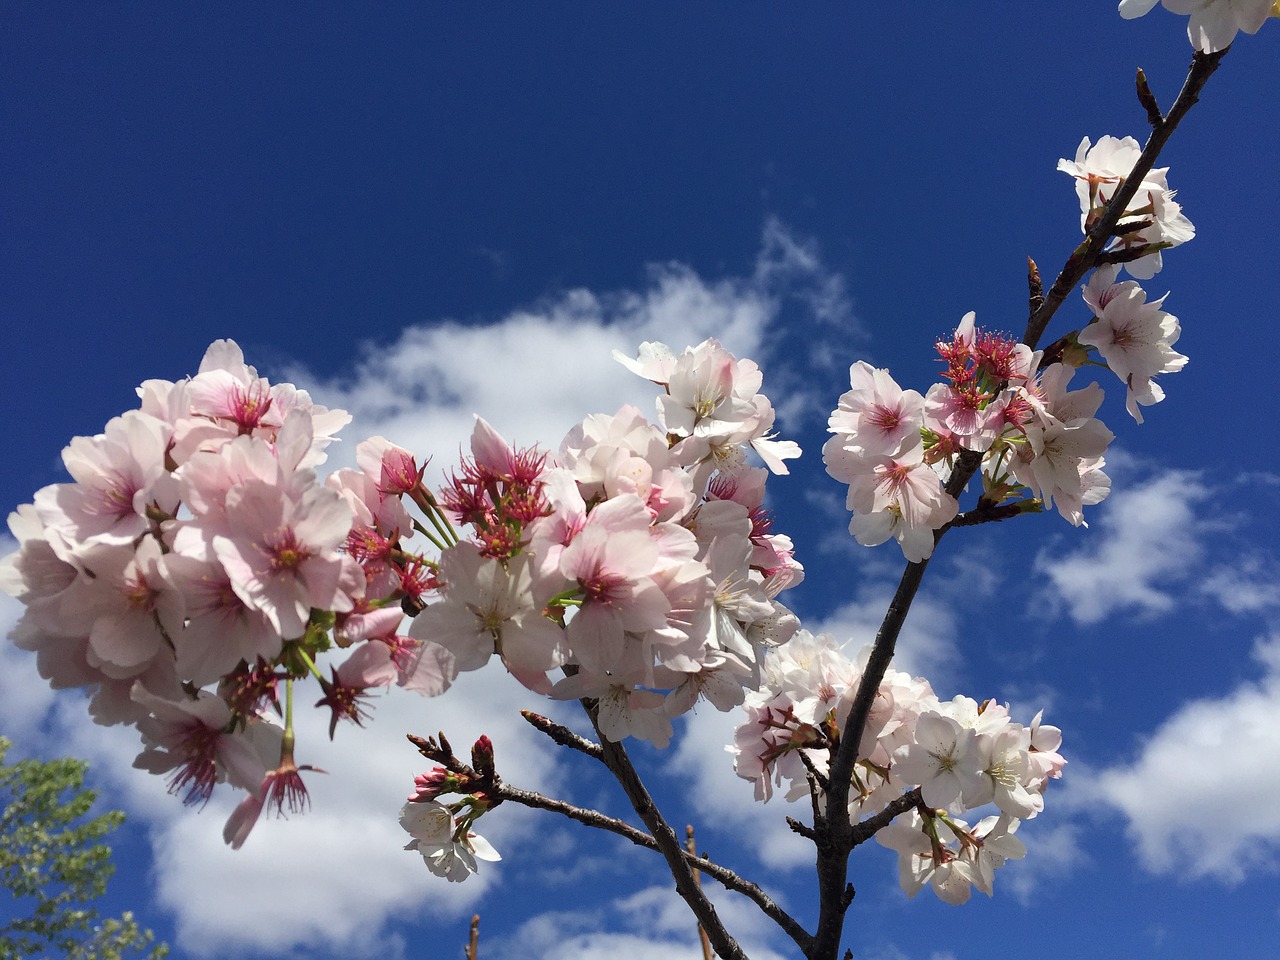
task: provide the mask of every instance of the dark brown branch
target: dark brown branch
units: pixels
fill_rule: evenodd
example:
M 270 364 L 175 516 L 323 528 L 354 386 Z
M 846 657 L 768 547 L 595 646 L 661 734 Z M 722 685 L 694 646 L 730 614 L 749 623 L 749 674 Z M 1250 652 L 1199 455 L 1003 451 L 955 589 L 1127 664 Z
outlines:
M 815 830 L 793 817 L 787 816 L 785 821 L 789 828 L 795 833 L 803 837 L 812 841 L 816 841 L 818 835 Z
M 869 713 L 895 649 L 896 641 L 927 567 L 928 560 L 908 564 L 881 625 L 830 765 L 826 815 L 815 822 L 820 920 L 807 956 L 808 960 L 834 960 L 838 954 L 849 890 L 846 883 L 848 859 L 856 835 L 861 842 L 878 828 L 875 816 L 856 828 L 845 815 L 858 748 Z M 1113 236 L 1124 212 L 1170 136 L 1194 103 L 1226 51 L 1210 54 L 1196 53 L 1179 96 L 1167 116 L 1152 119 L 1154 129 L 1135 166 L 1077 249 L 1072 253 L 1048 293 L 1040 301 L 1038 268 L 1029 262 L 1028 275 L 1031 315 L 1022 341 L 1034 350 L 1055 312 L 1087 272 L 1095 266 Z M 966 452 L 961 455 L 945 487 L 948 493 L 957 498 L 979 467 L 982 456 Z M 904 797 L 888 808 L 903 812 L 894 805 L 908 803 Z M 949 527 L 937 531 L 935 543 Z
M 812 948 L 805 954 L 811 960 L 833 960 L 837 956 L 847 902 L 846 891 L 847 862 L 856 830 L 839 812 L 847 809 L 851 773 L 857 758 L 857 750 L 870 709 L 893 655 L 898 635 L 927 567 L 928 560 L 908 564 L 878 632 L 830 769 L 830 788 L 825 809 L 834 814 L 823 819 L 817 844 L 820 917 Z M 1095 266 L 1115 232 L 1121 217 L 1170 136 L 1197 98 L 1209 76 L 1215 71 L 1224 52 L 1195 55 L 1180 95 L 1167 116 L 1160 118 L 1133 170 L 1071 256 L 1043 300 L 1037 303 L 1038 271 L 1030 264 L 1028 278 L 1032 309 L 1023 341 L 1034 350 L 1053 315 L 1088 270 Z M 963 453 L 946 485 L 947 492 L 957 498 L 980 465 L 980 456 Z M 948 527 L 938 532 L 939 539 Z
M 819 770 L 814 763 L 807 750 L 799 750 L 798 755 L 808 774 L 823 792 L 827 791 L 829 784 L 828 777 Z
M 853 845 L 853 827 L 847 815 L 852 770 L 857 758 L 857 748 L 873 702 L 893 655 L 897 638 L 928 563 L 928 559 L 907 565 L 876 638 L 830 768 L 830 786 L 826 802 L 827 812 L 817 844 L 817 866 L 819 889 L 819 919 L 813 945 L 806 955 L 811 960 L 836 957 L 838 951 L 847 903 L 846 896 L 848 858 Z
M 917 787 L 892 801 L 880 812 L 859 822 L 852 829 L 852 845 L 856 846 L 864 842 L 903 813 L 911 809 L 921 802 L 921 789 Z
M 653 836 L 618 819 L 588 808 L 583 808 L 530 791 L 522 790 L 503 783 L 497 788 L 502 799 L 536 809 L 557 813 L 582 824 L 616 834 L 638 846 L 653 850 L 660 849 Z M 799 923 L 782 909 L 762 888 L 740 876 L 735 871 L 694 854 L 681 847 L 682 856 L 689 866 L 714 879 L 727 889 L 742 894 L 753 902 L 803 949 L 811 938 Z
M 600 739 L 602 761 L 622 787 L 637 814 L 648 830 L 674 878 L 677 892 L 690 908 L 706 932 L 718 955 L 724 960 L 748 960 L 745 953 L 720 920 L 714 906 L 696 883 L 684 849 L 674 831 L 663 817 L 646 789 L 623 746 L 608 739 L 599 728 L 597 702 L 591 699 L 583 699 L 582 703 Z
M 811 960 L 833 959 L 838 953 L 845 912 L 848 906 L 847 881 L 848 858 L 854 844 L 854 828 L 843 811 L 847 810 L 853 768 L 857 761 L 858 746 L 875 698 L 895 651 L 896 642 L 929 561 L 927 557 L 924 561 L 908 563 L 876 636 L 871 653 L 830 765 L 826 809 L 829 815 L 818 825 L 821 834 L 817 843 L 817 866 L 819 890 L 819 920 L 812 948 L 806 955 Z M 981 465 L 982 455 L 965 450 L 959 456 L 945 487 L 947 494 L 957 498 Z M 945 527 L 935 534 L 935 544 L 949 528 Z
M 440 764 L 446 769 L 454 773 L 473 772 L 466 765 L 456 758 L 448 741 L 441 731 L 438 735 L 439 741 L 430 737 L 425 738 L 410 734 L 406 734 L 406 738 L 423 756 L 432 761 Z
M 975 525 L 990 522 L 997 522 L 1012 518 L 1026 511 L 1023 505 L 1026 501 L 1019 501 L 1011 503 L 997 505 L 985 500 L 980 500 L 974 509 L 959 515 L 950 522 L 949 526 L 956 527 Z
M 601 760 L 601 749 L 600 745 L 578 735 L 564 726 L 553 721 L 546 717 L 528 710 L 520 710 L 522 717 L 533 726 L 548 736 L 556 743 L 578 751 L 597 760 Z
M 1130 201 L 1137 192 L 1145 175 L 1152 169 L 1159 154 L 1178 125 L 1192 106 L 1198 101 L 1200 93 L 1208 79 L 1217 68 L 1226 50 L 1209 54 L 1196 52 L 1183 87 L 1168 114 L 1162 117 L 1149 115 L 1153 130 L 1137 162 L 1098 220 L 1087 233 L 1085 239 L 1069 258 L 1040 306 L 1030 318 L 1022 341 L 1034 350 L 1055 312 L 1088 271 L 1095 266 Z

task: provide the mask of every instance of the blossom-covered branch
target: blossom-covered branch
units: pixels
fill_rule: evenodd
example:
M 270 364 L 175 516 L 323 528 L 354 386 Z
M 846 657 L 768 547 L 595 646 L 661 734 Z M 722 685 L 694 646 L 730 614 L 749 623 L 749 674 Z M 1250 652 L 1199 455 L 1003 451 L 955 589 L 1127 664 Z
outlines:
M 1088 231 L 1085 239 L 1071 255 L 1044 297 L 1043 303 L 1030 317 L 1022 341 L 1034 350 L 1057 310 L 1089 270 L 1095 266 L 1144 181 L 1170 137 L 1192 106 L 1196 103 L 1205 84 L 1218 67 L 1226 52 L 1224 48 L 1212 53 L 1195 52 L 1187 77 L 1175 102 L 1161 122 L 1155 125 L 1146 144 L 1101 214 Z

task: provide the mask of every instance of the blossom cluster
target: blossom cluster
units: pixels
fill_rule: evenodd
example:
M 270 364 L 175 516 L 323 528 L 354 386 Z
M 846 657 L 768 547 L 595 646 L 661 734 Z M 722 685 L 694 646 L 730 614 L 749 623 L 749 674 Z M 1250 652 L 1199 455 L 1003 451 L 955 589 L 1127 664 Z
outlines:
M 928 882 L 940 898 L 952 904 L 966 901 L 973 885 L 990 896 L 994 869 L 1026 852 L 1014 834 L 1021 820 L 1033 818 L 1044 808 L 1043 792 L 1049 780 L 1059 777 L 1066 761 L 1059 755 L 1061 732 L 1035 718 L 1028 727 L 1011 720 L 1007 706 L 960 696 L 941 702 L 927 681 L 890 668 L 882 679 L 858 745 L 847 815 L 856 823 L 885 809 L 889 803 L 908 793 L 914 802 L 908 812 L 877 832 L 877 841 L 899 852 L 902 889 L 912 896 Z M 851 660 L 829 636 L 800 631 L 786 646 L 769 653 L 762 691 L 749 693 L 744 706 L 745 720 L 736 730 L 733 750 L 737 775 L 755 783 L 756 799 L 769 800 L 776 785 L 787 784 L 786 799 L 792 802 L 818 789 L 845 726 L 870 653 L 869 646 Z M 959 816 L 982 807 L 994 807 L 994 814 L 972 827 Z
M 957 517 L 958 501 L 944 489 L 942 476 L 962 450 L 983 455 L 985 492 L 990 502 L 1001 503 L 1017 487 L 1031 491 L 1046 507 L 1056 502 L 1059 512 L 1076 526 L 1083 522 L 1082 505 L 1101 501 L 1109 489 L 1102 455 L 1113 436 L 1093 415 L 1102 401 L 1101 389 L 1067 390 L 1074 369 L 1059 362 L 1037 371 L 1040 356 L 1021 344 L 976 329 L 972 312 L 964 317 L 950 341 L 938 344 L 948 382 L 935 384 L 926 395 L 901 388 L 887 372 L 858 361 L 850 370 L 851 390 L 843 395 L 828 424 L 833 435 L 823 449 L 828 474 L 849 485 L 847 505 L 854 513 L 849 530 L 861 544 L 873 546 L 894 537 L 908 560 L 918 562 L 932 555 L 936 531 Z
M 512 448 L 481 419 L 472 436 L 472 454 L 440 495 L 439 506 L 448 518 L 470 529 L 470 537 L 444 546 L 439 559 L 440 599 L 417 615 L 409 634 L 448 654 L 453 672 L 480 668 L 495 655 L 526 687 L 557 698 L 594 700 L 600 732 L 612 741 L 634 736 L 665 747 L 672 733 L 671 720 L 704 696 L 720 710 L 730 710 L 758 680 L 761 648 L 786 641 L 799 622 L 776 597 L 803 577 L 789 538 L 773 531 L 763 503 L 768 468 L 747 465 L 747 452 L 753 449 L 774 472 L 786 473 L 784 460 L 800 454 L 795 444 L 772 438 L 773 408 L 759 390 L 762 376 L 754 363 L 734 357 L 713 339 L 676 355 L 663 344 L 645 343 L 638 359 L 621 358 L 629 368 L 664 388 L 654 424 L 633 406 L 588 418 L 570 431 L 555 454 Z M 556 668 L 564 675 L 554 682 L 547 674 Z
M 439 741 L 410 737 L 423 755 L 446 764 L 414 778 L 414 792 L 401 809 L 400 824 L 412 837 L 404 849 L 418 852 L 431 872 L 451 882 L 461 882 L 478 870 L 478 860 L 497 861 L 502 858 L 489 842 L 471 829 L 476 820 L 502 799 L 498 794 L 492 742 L 482 735 L 472 747 L 472 766 L 464 765 L 454 756 L 447 740 L 442 734 Z M 439 798 L 448 793 L 461 794 L 461 799 L 446 803 Z
M 1158 403 L 1166 396 L 1154 377 L 1180 371 L 1188 359 L 1172 349 L 1182 332 L 1177 318 L 1163 310 L 1164 297 L 1151 301 L 1136 279 L 1119 281 L 1121 264 L 1132 277 L 1149 278 L 1162 267 L 1161 252 L 1194 237 L 1194 230 L 1167 186 L 1167 168 L 1148 172 L 1120 218 L 1112 243 L 1082 292 L 1094 319 L 1049 350 L 1034 351 L 1026 345 L 976 327 L 974 313 L 965 314 L 950 340 L 938 343 L 944 377 L 924 394 L 900 388 L 887 371 L 859 361 L 850 368 L 850 387 L 828 420 L 832 436 L 822 448 L 828 473 L 848 485 L 847 506 L 853 513 L 849 533 L 869 547 L 895 538 L 907 559 L 916 563 L 930 557 L 939 531 L 958 517 L 959 503 L 944 485 L 962 454 L 979 455 L 983 482 L 980 504 L 993 519 L 997 507 L 1037 510 L 1054 506 L 1072 525 L 1084 524 L 1084 506 L 1098 503 L 1110 493 L 1104 454 L 1114 434 L 1095 416 L 1104 398 L 1099 384 L 1069 390 L 1075 369 L 1092 362 L 1095 353 L 1126 385 L 1126 410 L 1142 424 L 1141 407 Z M 1060 160 L 1059 169 L 1075 177 L 1085 232 L 1092 228 L 1132 170 L 1142 152 L 1135 140 L 1105 137 L 1094 146 L 1085 138 L 1074 161 Z
M 246 792 L 223 834 L 240 846 L 264 808 L 299 810 L 307 801 L 291 725 L 294 683 L 318 682 L 333 735 L 340 720 L 363 722 L 369 692 L 396 684 L 430 696 L 445 692 L 460 671 L 477 669 L 495 655 L 530 689 L 559 698 L 591 698 L 603 736 L 669 742 L 672 719 L 704 697 L 728 711 L 758 682 L 761 649 L 787 640 L 799 622 L 776 598 L 804 576 L 787 537 L 774 531 L 763 505 L 768 469 L 781 473 L 799 448 L 772 436 L 774 417 L 757 366 L 708 341 L 677 356 L 661 344 L 646 344 L 628 366 L 664 388 L 653 424 L 635 407 L 588 418 L 571 431 L 555 454 L 513 448 L 478 418 L 468 456 L 435 494 L 412 455 L 379 436 L 357 445 L 357 467 L 319 476 L 327 445 L 350 417 L 314 404 L 304 391 L 259 377 L 232 341 L 211 345 L 195 376 L 179 382 L 152 380 L 139 387 L 140 408 L 111 421 L 99 436 L 75 438 L 63 453 L 72 482 L 48 486 L 9 518 L 20 547 L 1 567 L 4 587 L 27 607 L 13 639 L 37 655 L 38 669 L 56 687 L 86 687 L 95 721 L 136 725 L 144 742 L 137 766 L 169 777 L 172 791 L 201 804 L 223 780 Z M 337 648 L 344 656 L 324 674 L 320 659 Z M 746 463 L 752 450 L 769 468 Z
M 1119 220 L 1116 234 L 1111 241 L 1110 252 L 1123 251 L 1126 271 L 1136 279 L 1151 279 L 1163 266 L 1161 251 L 1181 244 L 1195 237 L 1194 227 L 1174 199 L 1176 192 L 1169 189 L 1167 181 L 1168 168 L 1155 168 L 1145 174 Z M 1104 136 L 1094 145 L 1087 136 L 1080 143 L 1074 160 L 1059 159 L 1058 170 L 1074 177 L 1081 208 L 1081 226 L 1084 233 L 1092 229 L 1116 194 L 1125 183 L 1143 151 L 1133 137 L 1119 138 Z
M 260 378 L 231 340 L 211 344 L 195 376 L 178 382 L 151 380 L 139 387 L 140 407 L 110 421 L 99 436 L 74 438 L 62 456 L 73 482 L 49 485 L 9 518 L 20 549 L 3 563 L 3 586 L 26 605 L 13 637 L 18 646 L 36 651 L 38 670 L 55 687 L 89 688 L 91 717 L 102 724 L 134 724 L 144 741 L 136 766 L 169 777 L 171 788 L 189 803 L 204 803 L 221 780 L 247 792 L 226 828 L 228 842 L 240 845 L 265 805 L 297 809 L 307 798 L 294 757 L 290 712 L 281 726 L 278 686 L 315 673 L 335 718 L 359 719 L 358 695 L 367 688 L 409 681 L 414 641 L 397 635 L 403 579 L 369 543 L 410 525 L 387 483 L 395 473 L 414 473 L 404 453 L 375 438 L 359 449 L 366 469 L 340 471 L 321 481 L 315 469 L 325 460 L 325 448 L 350 416 L 314 404 L 304 390 Z M 357 648 L 328 680 L 317 673 L 316 657 L 334 644 Z

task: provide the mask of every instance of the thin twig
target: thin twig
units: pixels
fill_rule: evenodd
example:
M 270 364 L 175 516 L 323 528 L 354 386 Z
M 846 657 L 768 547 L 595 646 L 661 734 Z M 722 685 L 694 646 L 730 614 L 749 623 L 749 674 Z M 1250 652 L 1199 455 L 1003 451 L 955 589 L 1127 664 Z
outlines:
M 706 931 L 699 922 L 697 929 L 703 955 L 703 960 L 713 960 L 712 948 Z M 687 852 L 694 856 L 698 855 L 693 825 L 689 824 L 686 828 L 686 839 L 685 848 Z M 694 880 L 701 890 L 700 871 L 694 869 Z
M 477 914 L 473 916 L 470 924 L 469 941 L 468 945 L 464 951 L 466 960 L 477 960 L 478 956 L 478 940 L 480 916 Z
M 975 508 L 959 515 L 950 522 L 950 527 L 970 526 L 990 522 L 997 522 L 1012 518 L 1026 511 L 1023 505 L 1026 501 L 1021 501 L 1005 504 L 995 504 L 987 500 L 980 500 Z
M 637 845 L 652 850 L 658 850 L 658 844 L 651 835 L 620 820 L 592 809 L 580 807 L 533 792 L 513 787 L 504 782 L 496 788 L 501 799 L 533 808 L 557 813 L 582 824 L 616 834 Z M 729 869 L 706 858 L 692 855 L 682 848 L 682 854 L 690 866 L 714 879 L 727 889 L 741 894 L 749 899 L 803 949 L 811 938 L 799 923 L 782 909 L 763 889 Z
M 748 960 L 745 952 L 723 925 L 713 905 L 696 883 L 684 849 L 671 826 L 664 819 L 640 778 L 623 746 L 608 739 L 600 729 L 597 702 L 592 699 L 583 699 L 582 703 L 600 739 L 602 751 L 601 760 L 622 787 L 637 814 L 648 829 L 674 878 L 677 892 L 690 908 L 707 933 L 718 955 L 724 960 Z
M 546 717 L 528 710 L 520 710 L 522 717 L 534 727 L 548 736 L 556 743 L 573 749 L 597 760 L 601 760 L 601 749 L 600 745 L 580 736 L 562 725 L 553 721 Z
M 903 813 L 911 809 L 921 802 L 921 789 L 917 787 L 892 801 L 882 810 L 856 824 L 852 830 L 852 845 L 856 846 L 864 842 Z

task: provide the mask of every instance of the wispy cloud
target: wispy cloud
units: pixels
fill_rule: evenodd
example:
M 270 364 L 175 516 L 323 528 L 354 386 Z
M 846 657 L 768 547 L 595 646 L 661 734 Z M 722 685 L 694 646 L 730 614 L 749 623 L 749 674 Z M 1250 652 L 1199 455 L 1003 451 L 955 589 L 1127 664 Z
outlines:
M 1214 565 L 1199 585 L 1200 592 L 1212 598 L 1231 614 L 1259 613 L 1280 608 L 1280 564 L 1273 555 L 1256 552 L 1247 552 L 1224 558 Z

